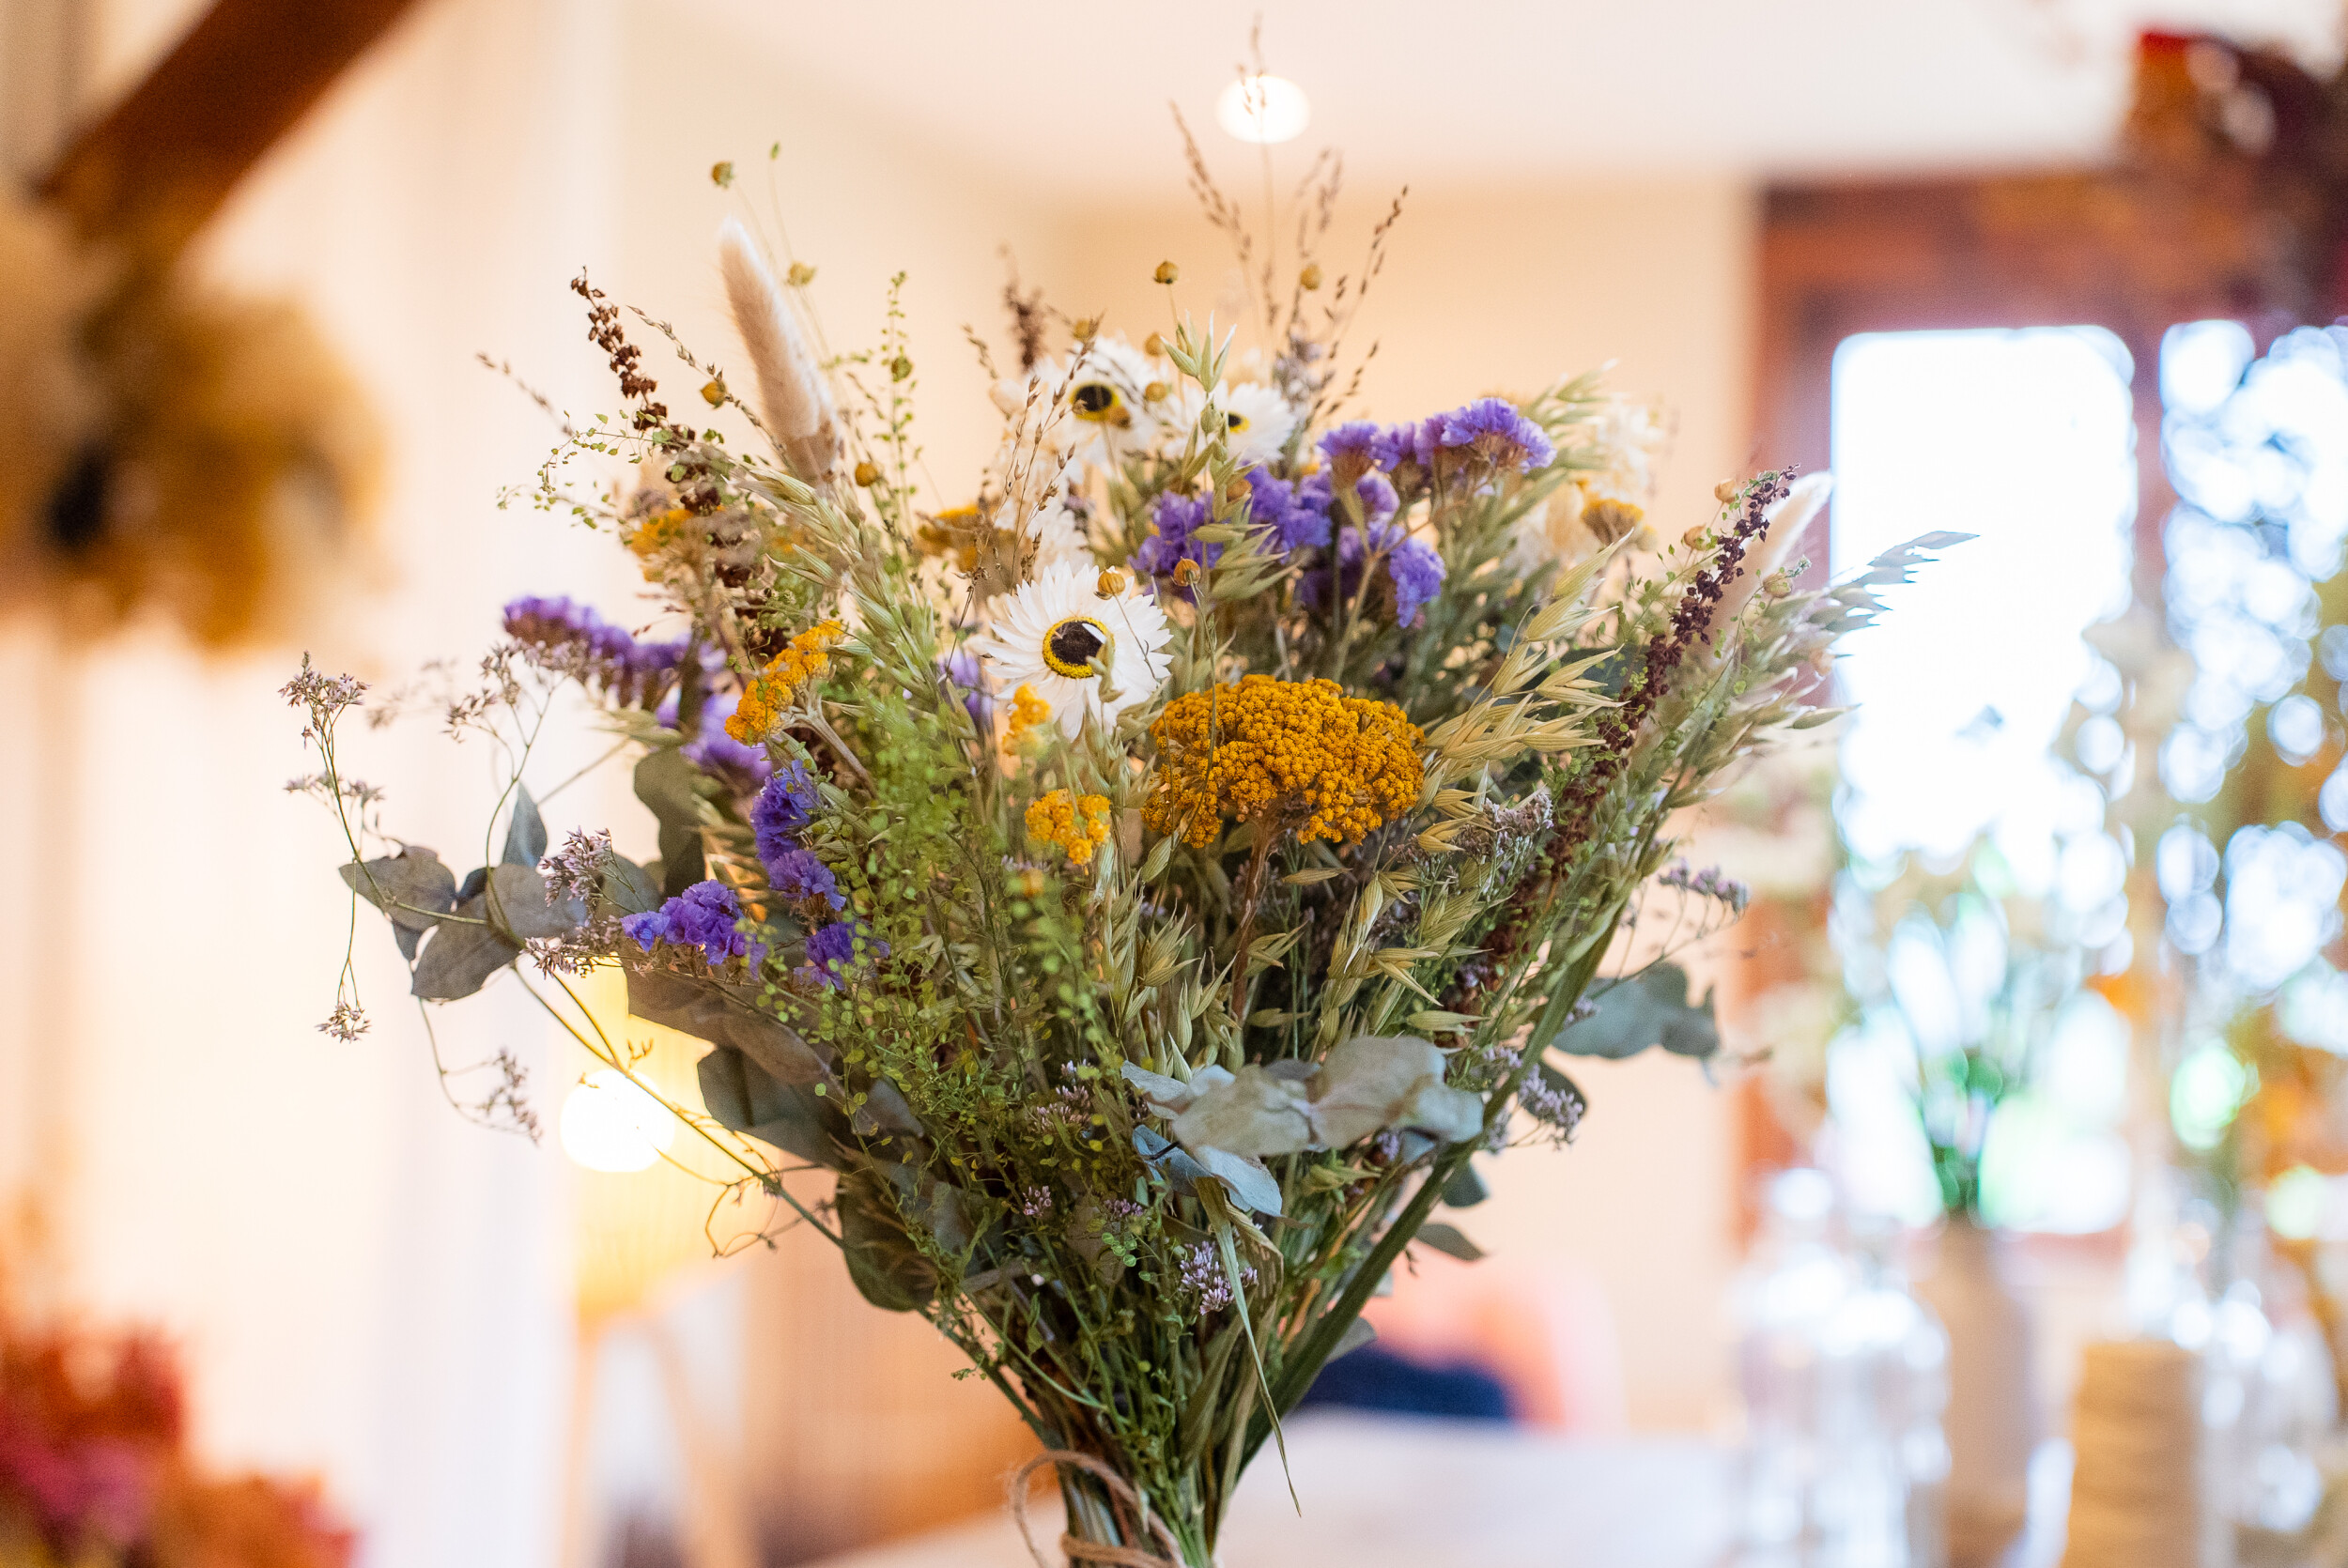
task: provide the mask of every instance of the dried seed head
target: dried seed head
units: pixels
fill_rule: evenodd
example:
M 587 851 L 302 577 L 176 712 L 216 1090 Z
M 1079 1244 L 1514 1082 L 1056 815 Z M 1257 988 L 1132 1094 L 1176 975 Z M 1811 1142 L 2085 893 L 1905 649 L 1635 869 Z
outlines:
M 1740 483 L 1731 480 L 1724 480 L 1715 486 L 1714 493 L 1716 500 L 1723 504 L 1735 501 L 1742 492 L 1743 487 Z
M 914 366 L 909 357 L 901 353 L 892 359 L 888 366 L 892 381 L 901 382 L 912 376 Z
M 1784 570 L 1776 570 L 1764 576 L 1760 585 L 1762 592 L 1772 599 L 1783 599 L 1792 592 L 1791 579 Z
M 1124 571 L 1112 567 L 1102 571 L 1096 580 L 1096 592 L 1099 597 L 1109 599 L 1122 595 L 1126 591 L 1128 579 Z
M 1225 491 L 1225 500 L 1234 506 L 1241 502 L 1248 500 L 1252 494 L 1252 488 L 1245 479 L 1234 479 Z
M 710 379 L 700 391 L 700 394 L 707 404 L 713 407 L 722 405 L 726 398 L 726 389 L 721 377 Z
M 1199 576 L 1199 567 L 1195 560 L 1184 558 L 1177 561 L 1171 575 L 1174 584 L 1180 588 L 1189 588 L 1196 584 Z
M 1169 395 L 1171 390 L 1166 382 L 1154 380 L 1144 387 L 1143 395 L 1145 403 L 1154 403 L 1163 401 Z
M 709 173 L 714 184 L 720 188 L 730 187 L 734 177 L 734 163 L 730 160 L 715 162 Z
M 1166 344 L 1161 334 L 1153 331 L 1145 339 L 1142 349 L 1145 354 L 1153 358 L 1163 356 L 1166 351 Z
M 811 283 L 816 274 L 816 268 L 804 262 L 795 261 L 790 266 L 786 274 L 786 282 L 794 287 L 804 287 Z
M 1317 291 L 1322 284 L 1324 276 L 1321 267 L 1315 261 L 1306 265 L 1301 271 L 1298 281 L 1301 287 L 1306 291 Z
M 854 471 L 854 478 L 856 484 L 868 487 L 877 484 L 881 476 L 877 466 L 868 459 L 857 463 Z
M 1096 337 L 1099 330 L 1098 318 L 1087 317 L 1075 320 L 1072 326 L 1072 334 L 1078 343 L 1087 343 Z
M 1703 547 L 1709 536 L 1710 531 L 1707 527 L 1698 526 L 1689 530 L 1683 534 L 1682 543 L 1692 550 Z
M 1170 285 L 1179 281 L 1180 269 L 1176 263 L 1170 260 L 1160 262 L 1154 271 L 1153 278 L 1157 284 Z

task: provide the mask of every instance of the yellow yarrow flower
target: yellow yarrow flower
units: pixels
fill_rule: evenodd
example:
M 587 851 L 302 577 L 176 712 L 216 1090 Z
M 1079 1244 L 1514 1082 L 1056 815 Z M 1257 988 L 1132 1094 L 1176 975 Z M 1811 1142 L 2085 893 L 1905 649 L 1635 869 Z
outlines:
M 1287 682 L 1250 674 L 1235 684 L 1223 684 L 1177 699 L 1151 727 L 1159 752 L 1158 779 L 1143 808 L 1144 820 L 1155 832 L 1177 833 L 1193 847 L 1213 842 L 1224 819 L 1294 831 L 1299 843 L 1323 839 L 1351 843 L 1414 806 L 1424 780 L 1420 732 L 1393 703 L 1348 697 L 1331 681 Z
M 1075 798 L 1065 789 L 1049 791 L 1027 808 L 1024 818 L 1028 837 L 1061 848 L 1075 866 L 1088 866 L 1093 860 L 1096 847 L 1106 843 L 1110 833 L 1110 802 L 1104 796 L 1093 793 Z
M 827 620 L 793 638 L 787 645 L 749 684 L 725 726 L 728 734 L 742 745 L 759 745 L 772 732 L 796 692 L 828 669 L 828 651 L 845 638 L 842 623 Z
M 1016 746 L 1030 730 L 1049 720 L 1053 716 L 1050 704 L 1036 695 L 1031 686 L 1022 684 L 1014 692 L 1006 734 L 1006 746 Z

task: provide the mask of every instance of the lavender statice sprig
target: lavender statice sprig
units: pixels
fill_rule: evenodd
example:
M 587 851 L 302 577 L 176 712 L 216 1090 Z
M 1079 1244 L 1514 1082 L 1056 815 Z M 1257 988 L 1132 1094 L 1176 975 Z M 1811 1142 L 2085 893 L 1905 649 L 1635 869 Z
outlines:
M 687 648 L 686 640 L 642 642 L 590 607 L 564 597 L 525 596 L 507 603 L 503 611 L 503 627 L 533 665 L 550 673 L 570 678 L 627 706 L 647 707 L 674 674 Z

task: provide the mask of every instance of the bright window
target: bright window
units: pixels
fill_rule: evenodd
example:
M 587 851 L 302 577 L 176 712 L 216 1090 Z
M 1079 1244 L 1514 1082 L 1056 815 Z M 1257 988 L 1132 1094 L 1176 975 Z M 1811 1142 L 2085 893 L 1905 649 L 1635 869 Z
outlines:
M 2082 634 L 2128 606 L 2136 468 L 2130 358 L 2116 337 L 2096 327 L 1866 334 L 1843 343 L 1833 362 L 1831 565 L 1840 576 L 1915 536 L 1941 530 L 1976 535 L 1885 593 L 1891 615 L 1844 641 L 1837 670 L 1856 712 L 1846 732 L 1836 814 L 1852 863 L 1837 894 L 1837 932 L 1861 1020 L 1835 1043 L 1828 1075 L 1837 1160 L 1851 1192 L 1913 1222 L 1929 1218 L 1941 1200 L 1915 1100 L 1919 1081 L 1936 1084 L 1923 1112 L 1941 1131 L 1979 1124 L 1950 1100 L 1948 1063 L 1964 1052 L 2027 1060 L 1978 1150 L 1981 1207 L 1992 1223 L 2060 1231 L 2102 1230 L 2125 1213 L 2129 1154 L 2116 1129 L 2125 1097 L 2126 1025 L 2096 997 L 2048 978 L 2031 930 L 2009 930 L 2000 911 L 2030 899 L 2074 964 L 2089 966 L 2124 942 L 2126 851 L 2106 832 L 2106 780 L 2135 765 L 2114 726 L 2080 731 L 2078 767 L 2054 752 L 2077 700 L 2107 715 L 2121 699 L 2120 680 Z M 1976 885 L 1930 908 L 1895 909 L 1920 871 L 1947 876 L 1970 864 Z

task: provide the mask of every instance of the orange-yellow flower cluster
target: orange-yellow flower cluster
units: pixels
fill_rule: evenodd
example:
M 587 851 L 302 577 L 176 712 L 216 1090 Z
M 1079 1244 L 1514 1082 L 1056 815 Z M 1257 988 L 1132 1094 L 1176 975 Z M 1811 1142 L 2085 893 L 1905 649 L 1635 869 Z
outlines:
M 1006 734 L 1006 746 L 1016 746 L 1027 732 L 1050 719 L 1053 714 L 1049 703 L 1038 697 L 1029 685 L 1023 684 L 1014 692 Z
M 1175 699 L 1151 729 L 1159 751 L 1158 779 L 1144 808 L 1144 821 L 1155 831 L 1179 834 L 1194 847 L 1213 842 L 1224 819 L 1293 830 L 1299 842 L 1325 839 L 1352 842 L 1413 806 L 1424 783 L 1420 731 L 1393 703 L 1348 697 L 1332 681 L 1285 682 L 1250 674 L 1241 681 Z
M 1069 791 L 1063 789 L 1047 792 L 1028 807 L 1024 818 L 1029 838 L 1060 847 L 1076 866 L 1089 866 L 1098 846 L 1106 843 L 1110 833 L 1110 803 L 1104 796 L 1090 793 L 1075 799 Z
M 783 710 L 801 687 L 823 674 L 828 669 L 828 650 L 844 638 L 844 628 L 837 621 L 826 621 L 794 638 L 745 691 L 735 711 L 726 721 L 727 732 L 741 745 L 761 745 L 780 722 Z

